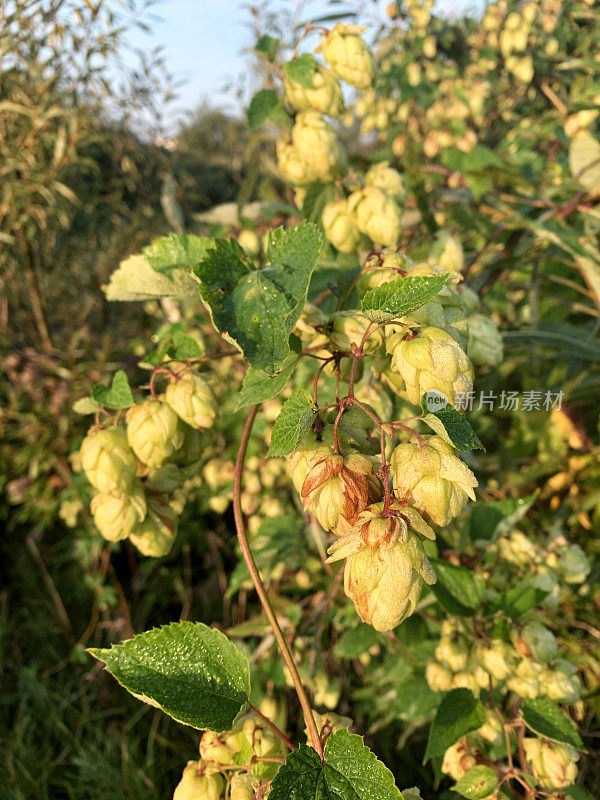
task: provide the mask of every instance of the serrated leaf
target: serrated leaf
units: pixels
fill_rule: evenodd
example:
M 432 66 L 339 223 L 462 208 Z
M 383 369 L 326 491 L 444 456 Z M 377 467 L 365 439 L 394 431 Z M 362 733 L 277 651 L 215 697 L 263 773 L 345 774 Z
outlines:
M 534 608 L 538 608 L 548 593 L 540 589 L 529 586 L 517 586 L 503 592 L 490 600 L 486 608 L 486 614 L 492 614 L 501 612 L 512 619 L 518 619 L 526 613 Z
M 134 400 L 127 376 L 123 370 L 119 370 L 113 377 L 111 388 L 109 388 L 101 384 L 96 384 L 92 387 L 91 392 L 93 400 L 100 404 L 108 408 L 117 409 L 128 408 L 134 404 Z
M 72 407 L 74 412 L 83 415 L 94 414 L 100 408 L 100 404 L 91 397 L 83 397 L 75 402 Z
M 268 456 L 272 457 L 285 456 L 294 451 L 304 436 L 308 433 L 317 413 L 317 409 L 307 391 L 303 389 L 297 389 L 285 402 L 273 428 Z
M 263 123 L 277 115 L 284 112 L 283 106 L 279 97 L 275 91 L 270 89 L 262 89 L 253 96 L 247 110 L 247 117 L 249 129 L 253 131 L 260 127 Z
M 300 315 L 306 298 L 311 276 L 318 258 L 322 241 L 318 228 L 308 222 L 286 230 L 279 228 L 271 232 L 264 270 L 257 270 L 236 241 L 217 240 L 215 249 L 209 252 L 206 259 L 195 269 L 201 281 L 201 295 L 210 309 L 214 325 L 225 336 L 240 348 L 249 364 L 255 369 L 274 375 L 280 371 L 290 351 L 289 340 L 290 334 Z
M 471 570 L 464 567 L 451 564 L 441 559 L 432 559 L 431 561 L 437 576 L 437 581 L 431 588 L 443 608 L 450 613 L 461 616 L 473 616 L 481 604 L 485 588 L 485 581 Z
M 280 39 L 265 34 L 260 36 L 255 45 L 254 50 L 266 57 L 269 62 L 273 63 L 279 50 L 280 44 Z
M 157 238 L 150 245 L 143 249 L 143 255 L 154 270 L 160 273 L 164 273 L 174 269 L 184 269 L 188 270 L 199 263 L 205 258 L 207 253 L 213 245 L 213 239 L 185 234 L 173 234 Z
M 277 396 L 284 388 L 292 374 L 297 363 L 301 356 L 302 343 L 293 333 L 290 338 L 290 352 L 284 361 L 280 372 L 274 376 L 270 376 L 266 372 L 249 368 L 246 374 L 236 406 L 236 411 L 246 406 L 263 402 Z
M 578 750 L 583 750 L 583 743 L 573 723 L 556 704 L 545 698 L 538 698 L 530 700 L 524 700 L 521 709 L 524 722 L 530 729 L 540 736 L 561 743 L 568 744 Z
M 173 297 L 177 298 L 200 295 L 199 281 L 187 270 L 181 269 L 173 269 L 166 275 L 160 274 L 153 269 L 147 259 L 139 255 L 130 257 L 121 262 L 119 267 L 112 273 L 107 286 L 103 287 L 107 300 L 112 301 L 143 301 L 167 297 Z
M 105 663 L 107 669 L 123 687 L 139 699 L 161 709 L 178 721 L 195 728 L 221 732 L 230 729 L 235 718 L 249 698 L 250 682 L 248 662 L 244 655 L 222 633 L 203 624 L 186 621 L 167 625 L 138 635 L 108 649 L 89 649 L 92 655 Z
M 472 509 L 469 516 L 469 535 L 474 542 L 490 542 L 495 540 L 502 534 L 510 531 L 522 519 L 538 497 L 539 490 L 523 498 L 488 502 L 475 505 Z
M 492 794 L 497 786 L 499 781 L 496 772 L 490 767 L 483 765 L 478 765 L 469 769 L 455 784 L 451 789 L 469 800 L 480 800 Z
M 569 164 L 573 177 L 583 185 L 590 194 L 595 197 L 600 194 L 600 143 L 590 134 L 582 132 L 571 141 L 569 151 Z
M 465 688 L 456 688 L 445 695 L 438 709 L 430 730 L 424 762 L 434 757 L 443 755 L 447 749 L 467 733 L 480 727 L 484 724 L 486 717 L 486 711 L 481 701 L 474 697 L 471 691 Z
M 368 291 L 363 298 L 361 304 L 361 309 L 370 321 L 377 323 L 386 322 L 403 317 L 418 309 L 438 294 L 446 283 L 447 275 L 425 277 L 407 277 L 383 284 Z
M 273 780 L 269 796 L 270 800 L 361 800 L 399 800 L 401 795 L 395 784 L 392 774 L 363 743 L 362 737 L 341 729 L 330 736 L 326 743 L 323 764 L 314 750 L 303 744 L 289 754 Z
M 297 83 L 306 88 L 312 88 L 313 84 L 313 78 L 317 67 L 317 63 L 313 55 L 309 53 L 304 53 L 293 60 L 286 63 L 283 68 L 285 77 L 290 81 Z
M 463 451 L 480 449 L 485 450 L 483 445 L 475 433 L 467 419 L 462 415 L 441 395 L 434 391 L 428 391 L 421 399 L 421 406 L 424 414 L 422 418 L 427 425 L 446 442 Z

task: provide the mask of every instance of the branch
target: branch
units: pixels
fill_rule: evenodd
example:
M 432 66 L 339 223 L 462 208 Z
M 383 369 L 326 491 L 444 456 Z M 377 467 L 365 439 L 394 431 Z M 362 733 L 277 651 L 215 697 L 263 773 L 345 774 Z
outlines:
M 249 439 L 258 408 L 256 404 L 250 408 L 244 427 L 235 466 L 233 489 L 233 507 L 236 530 L 242 553 L 251 578 L 262 605 L 291 677 L 298 696 L 313 747 L 323 763 L 324 754 L 312 710 L 289 648 L 265 589 L 248 542 L 245 530 L 240 502 L 243 466 Z

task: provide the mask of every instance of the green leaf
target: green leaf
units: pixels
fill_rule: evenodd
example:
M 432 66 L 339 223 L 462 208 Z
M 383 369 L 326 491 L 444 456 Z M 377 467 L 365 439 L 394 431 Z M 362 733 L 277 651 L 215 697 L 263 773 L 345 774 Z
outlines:
M 586 791 L 583 787 L 574 785 L 565 790 L 561 790 L 566 796 L 571 798 L 574 800 L 597 800 L 593 796 Z
M 368 319 L 376 323 L 388 322 L 405 316 L 419 308 L 437 295 L 446 283 L 447 275 L 427 277 L 407 277 L 383 284 L 367 292 L 363 298 L 361 305 L 361 309 Z
M 395 697 L 393 703 L 394 716 L 405 721 L 411 721 L 425 717 L 440 704 L 441 694 L 432 690 L 426 680 L 423 674 L 410 676 L 398 683 L 394 683 Z
M 442 163 L 447 167 L 453 170 L 463 173 L 467 172 L 485 170 L 491 167 L 502 168 L 506 166 L 500 158 L 491 150 L 484 146 L 477 144 L 470 152 L 466 153 L 455 147 L 445 148 L 442 154 Z
M 323 764 L 314 749 L 303 744 L 287 756 L 285 764 L 280 768 L 272 782 L 269 800 L 401 800 L 401 794 L 395 785 L 393 775 L 364 744 L 362 737 L 341 729 L 330 736 L 325 747 L 325 759 Z
M 441 559 L 432 559 L 431 561 L 437 576 L 437 581 L 431 588 L 440 603 L 449 613 L 461 616 L 473 616 L 481 604 L 485 588 L 485 583 L 482 577 L 467 568 L 451 564 Z
M 214 243 L 212 239 L 193 235 L 173 233 L 167 236 L 157 238 L 150 245 L 143 249 L 143 254 L 152 268 L 159 273 L 164 273 L 174 269 L 184 269 L 188 270 L 199 263 L 205 258 L 208 251 L 212 248 Z
M 486 711 L 481 701 L 474 697 L 471 691 L 465 688 L 456 688 L 445 695 L 438 709 L 430 730 L 424 761 L 444 754 L 446 750 L 467 733 L 480 727 L 484 724 L 486 717 Z
M 100 408 L 100 404 L 91 397 L 84 397 L 77 400 L 72 407 L 75 413 L 83 415 L 94 414 Z
M 121 262 L 119 267 L 112 273 L 108 285 L 103 288 L 108 301 L 143 301 L 167 297 L 184 297 L 200 295 L 200 287 L 198 281 L 189 270 L 181 269 L 172 269 L 167 276 L 156 272 L 145 257 L 138 255 L 127 258 Z
M 539 698 L 523 701 L 521 710 L 524 722 L 530 729 L 540 736 L 561 743 L 568 744 L 578 750 L 583 750 L 583 743 L 575 727 L 571 721 L 557 705 L 545 698 Z
M 486 542 L 493 541 L 503 534 L 511 531 L 526 514 L 538 497 L 539 491 L 533 493 L 523 498 L 492 501 L 474 506 L 469 516 L 469 535 L 474 542 Z
M 361 622 L 357 626 L 346 631 L 336 643 L 333 651 L 336 658 L 357 658 L 365 653 L 379 641 L 379 635 L 372 626 Z
M 324 207 L 329 203 L 335 200 L 335 189 L 333 184 L 323 184 L 319 182 L 312 182 L 307 188 L 302 207 L 302 211 L 304 218 L 322 228 L 322 216 Z
M 175 349 L 174 358 L 179 360 L 200 358 L 203 354 L 203 349 L 197 339 L 183 331 L 177 330 L 173 333 L 172 342 Z
M 209 252 L 206 259 L 195 269 L 201 281 L 202 297 L 209 307 L 215 327 L 229 340 L 238 345 L 251 367 L 271 375 L 278 374 L 290 352 L 289 336 L 300 315 L 306 298 L 311 276 L 320 252 L 322 240 L 317 228 L 309 223 L 303 223 L 287 230 L 279 228 L 271 232 L 264 270 L 257 270 L 236 241 L 217 240 L 215 249 Z
M 123 687 L 139 699 L 161 709 L 178 721 L 195 728 L 221 732 L 230 729 L 235 718 L 248 700 L 250 691 L 249 669 L 247 659 L 222 633 L 203 624 L 186 621 L 167 625 L 138 635 L 108 649 L 89 649 L 92 655 L 105 663 L 107 669 Z
M 569 164 L 573 177 L 580 182 L 589 193 L 593 196 L 600 194 L 600 143 L 588 133 L 581 133 L 570 142 L 569 157 Z
M 469 769 L 455 784 L 451 789 L 469 800 L 479 800 L 492 794 L 498 785 L 498 778 L 495 771 L 490 767 L 482 765 L 478 765 Z
M 106 407 L 116 409 L 128 408 L 134 404 L 134 399 L 126 374 L 123 370 L 119 370 L 113 377 L 112 384 L 110 389 L 101 384 L 96 384 L 92 387 L 91 392 L 93 400 L 97 403 Z
M 297 389 L 285 402 L 279 415 L 274 425 L 268 455 L 269 457 L 285 456 L 294 451 L 300 442 L 308 432 L 314 421 L 317 410 L 308 392 L 303 389 Z
M 269 62 L 273 63 L 279 50 L 280 44 L 280 39 L 264 34 L 258 39 L 254 48 L 255 52 L 262 54 Z
M 317 63 L 313 55 L 309 53 L 305 53 L 297 58 L 286 63 L 283 68 L 284 74 L 287 80 L 297 83 L 306 88 L 312 88 L 313 84 L 313 78 L 317 67 Z
M 468 450 L 485 449 L 467 419 L 448 403 L 446 398 L 435 391 L 428 391 L 421 399 L 421 406 L 424 415 L 421 419 L 445 441 L 460 450 L 464 451 Z
M 518 619 L 529 611 L 539 606 L 548 593 L 540 589 L 529 586 L 519 586 L 506 590 L 490 600 L 486 607 L 486 613 L 491 614 L 501 612 L 513 619 Z
M 302 343 L 293 333 L 290 338 L 290 352 L 284 361 L 280 372 L 275 376 L 270 376 L 266 372 L 249 368 L 246 374 L 236 406 L 236 411 L 246 406 L 263 402 L 277 396 L 284 388 L 292 374 L 301 356 Z
M 251 131 L 258 129 L 261 125 L 269 119 L 277 118 L 280 115 L 285 113 L 280 98 L 274 90 L 270 89 L 262 89 L 253 96 L 247 111 L 248 126 Z

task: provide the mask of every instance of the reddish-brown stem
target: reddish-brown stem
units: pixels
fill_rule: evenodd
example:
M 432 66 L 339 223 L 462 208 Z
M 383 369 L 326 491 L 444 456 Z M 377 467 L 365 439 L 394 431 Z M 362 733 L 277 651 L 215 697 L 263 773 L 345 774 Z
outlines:
M 339 406 L 339 410 L 334 423 L 333 430 L 334 449 L 336 453 L 340 453 L 338 434 L 338 427 L 340 419 L 345 410 L 346 406 L 340 402 Z
M 416 431 L 408 426 L 396 422 L 391 424 L 393 428 L 397 428 L 403 430 L 407 432 L 417 439 L 417 442 L 420 447 L 426 444 L 426 440 Z
M 318 382 L 322 372 L 325 366 L 335 358 L 332 356 L 323 362 L 319 367 L 313 381 L 313 401 L 316 406 L 318 406 Z
M 241 496 L 243 466 L 250 436 L 258 408 L 256 404 L 250 408 L 243 430 L 235 466 L 233 486 L 233 507 L 236 530 L 242 554 L 254 586 L 280 649 L 296 691 L 307 727 L 312 745 L 322 761 L 324 761 L 324 754 L 311 707 L 288 645 L 273 608 L 268 597 L 247 539 L 240 502 Z
M 283 732 L 257 708 L 251 704 L 249 704 L 249 710 L 261 719 L 265 724 L 269 726 L 272 730 L 290 750 L 295 750 L 296 748 Z

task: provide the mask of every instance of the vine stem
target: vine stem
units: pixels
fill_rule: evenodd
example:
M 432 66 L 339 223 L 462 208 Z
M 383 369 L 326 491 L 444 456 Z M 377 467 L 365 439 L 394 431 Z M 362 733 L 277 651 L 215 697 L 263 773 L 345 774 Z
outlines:
M 253 405 L 250 409 L 244 427 L 236 460 L 233 485 L 233 507 L 236 530 L 242 554 L 251 578 L 291 677 L 302 708 L 303 714 L 309 733 L 312 745 L 323 763 L 324 753 L 308 698 L 294 662 L 293 657 L 266 592 L 247 539 L 240 502 L 243 467 L 249 439 L 259 405 Z
M 290 750 L 295 750 L 296 748 L 279 727 L 276 725 L 257 708 L 250 703 L 248 707 L 251 712 L 253 712 L 262 721 L 269 726 L 272 730 Z

